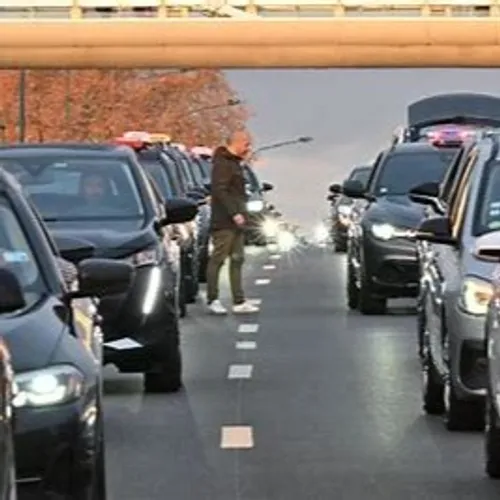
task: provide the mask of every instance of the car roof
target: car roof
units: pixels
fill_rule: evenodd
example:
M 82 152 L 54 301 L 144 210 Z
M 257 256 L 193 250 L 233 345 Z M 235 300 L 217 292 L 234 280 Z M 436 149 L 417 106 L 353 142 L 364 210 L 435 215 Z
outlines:
M 65 154 L 76 153 L 80 156 L 96 157 L 109 156 L 131 156 L 132 152 L 127 146 L 108 144 L 82 143 L 55 143 L 27 144 L 23 143 L 0 146 L 0 154 L 4 157 L 16 157 L 21 153 L 25 156 L 36 156 L 42 153 L 48 155 L 52 154 L 56 155 Z
M 389 154 L 412 153 L 438 151 L 456 149 L 460 148 L 458 146 L 448 147 L 437 147 L 427 142 L 409 142 L 405 143 L 398 143 L 388 150 Z

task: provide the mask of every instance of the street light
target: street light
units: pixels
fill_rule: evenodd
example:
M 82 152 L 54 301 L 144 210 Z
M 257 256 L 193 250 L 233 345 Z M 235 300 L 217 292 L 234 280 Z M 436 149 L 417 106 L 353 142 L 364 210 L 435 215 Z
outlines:
M 226 102 L 200 107 L 186 113 L 182 113 L 180 117 L 188 116 L 202 112 L 217 109 L 236 106 L 241 104 L 244 102 L 239 99 L 234 99 L 230 98 Z
M 284 147 L 291 145 L 307 143 L 313 141 L 313 138 L 308 136 L 302 136 L 295 139 L 281 142 L 275 143 L 257 148 L 251 155 L 250 160 L 255 159 L 258 153 L 269 150 Z

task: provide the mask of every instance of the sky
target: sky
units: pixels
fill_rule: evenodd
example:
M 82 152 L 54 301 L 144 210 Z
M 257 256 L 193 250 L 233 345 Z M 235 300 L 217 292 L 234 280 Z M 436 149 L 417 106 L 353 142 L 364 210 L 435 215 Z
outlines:
M 309 229 L 327 215 L 328 207 L 326 200 L 328 186 L 333 182 L 340 182 L 353 167 L 371 162 L 379 151 L 387 145 L 395 128 L 405 122 L 406 107 L 410 102 L 433 94 L 451 92 L 483 92 L 500 96 L 500 70 L 365 70 L 234 70 L 225 72 L 234 88 L 246 102 L 253 115 L 249 125 L 255 139 L 255 147 L 308 135 L 314 138 L 313 143 L 267 151 L 258 170 L 261 180 L 271 181 L 276 187 L 268 197 L 286 217 Z

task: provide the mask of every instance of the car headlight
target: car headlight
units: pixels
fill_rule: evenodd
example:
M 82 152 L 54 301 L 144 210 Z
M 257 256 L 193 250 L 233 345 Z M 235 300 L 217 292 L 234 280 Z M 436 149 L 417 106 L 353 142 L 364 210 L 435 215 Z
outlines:
M 13 400 L 13 405 L 18 408 L 25 407 L 43 407 L 64 404 L 76 400 L 82 395 L 85 381 L 84 376 L 79 370 L 70 365 L 61 365 L 48 368 L 22 373 L 15 377 L 16 394 Z
M 266 219 L 263 224 L 262 226 L 262 230 L 264 234 L 267 238 L 271 238 L 276 237 L 277 234 L 279 230 L 279 224 L 276 220 L 270 219 Z
M 467 313 L 475 315 L 485 315 L 487 312 L 488 305 L 493 295 L 493 286 L 487 281 L 474 277 L 469 276 L 464 279 L 459 299 L 459 305 Z
M 259 212 L 263 210 L 264 206 L 264 202 L 261 200 L 252 200 L 248 202 L 247 203 L 247 210 L 250 212 Z
M 151 249 L 147 249 L 133 254 L 123 260 L 135 266 L 143 266 L 147 265 L 156 264 L 160 261 L 159 249 L 160 248 L 156 247 Z
M 296 239 L 294 234 L 288 230 L 284 230 L 279 233 L 278 238 L 278 246 L 281 251 L 287 252 L 293 249 L 296 244 Z
M 402 230 L 393 226 L 393 225 L 386 223 L 374 223 L 371 227 L 371 231 L 373 235 L 377 238 L 383 240 L 389 240 L 398 236 L 398 233 L 402 233 Z
M 315 229 L 314 235 L 317 242 L 322 242 L 328 239 L 329 235 L 329 232 L 327 228 L 324 224 L 319 224 Z
M 351 214 L 352 210 L 352 207 L 349 205 L 341 205 L 337 208 L 339 215 L 341 215 L 347 217 Z

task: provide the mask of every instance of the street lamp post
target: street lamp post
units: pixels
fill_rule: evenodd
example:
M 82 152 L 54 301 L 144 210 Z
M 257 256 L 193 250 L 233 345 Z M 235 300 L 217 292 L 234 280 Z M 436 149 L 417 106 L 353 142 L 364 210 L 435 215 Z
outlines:
M 313 138 L 308 136 L 302 136 L 295 139 L 279 142 L 257 148 L 252 154 L 250 160 L 255 159 L 260 152 L 275 149 L 292 145 L 307 143 L 313 141 Z
M 198 108 L 188 112 L 181 115 L 181 117 L 189 116 L 203 112 L 218 109 L 229 107 L 233 107 L 239 105 L 244 102 L 239 99 L 229 99 L 225 102 L 211 105 Z

